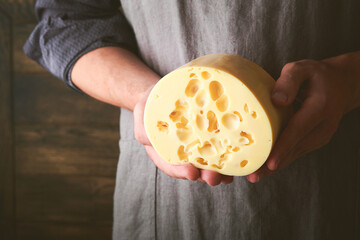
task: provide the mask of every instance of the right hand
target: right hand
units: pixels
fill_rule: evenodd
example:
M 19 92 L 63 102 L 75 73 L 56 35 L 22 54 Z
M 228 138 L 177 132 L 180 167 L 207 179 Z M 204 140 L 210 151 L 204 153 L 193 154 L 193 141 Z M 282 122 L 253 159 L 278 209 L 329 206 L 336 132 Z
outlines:
M 152 146 L 146 134 L 144 126 L 144 115 L 145 105 L 149 95 L 153 86 L 146 91 L 140 99 L 135 106 L 134 111 L 134 131 L 136 140 L 143 145 L 144 145 L 148 155 L 150 158 L 159 169 L 169 176 L 181 179 L 188 179 L 188 180 L 205 182 L 211 186 L 215 186 L 219 184 L 228 184 L 233 181 L 233 177 L 224 175 L 213 171 L 201 169 L 197 168 L 191 164 L 183 165 L 176 165 L 170 164 L 165 161 L 160 157 Z

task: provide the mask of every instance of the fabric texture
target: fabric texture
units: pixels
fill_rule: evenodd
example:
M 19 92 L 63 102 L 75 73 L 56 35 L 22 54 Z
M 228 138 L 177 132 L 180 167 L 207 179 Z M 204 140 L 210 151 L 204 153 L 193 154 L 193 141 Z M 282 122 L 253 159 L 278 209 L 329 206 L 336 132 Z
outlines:
M 345 117 L 331 142 L 326 146 L 301 158 L 277 174 L 267 178 L 256 184 L 251 184 L 243 177 L 237 177 L 231 185 L 210 187 L 203 183 L 178 180 L 167 176 L 160 171 L 150 171 L 155 177 L 155 185 L 152 191 L 146 192 L 149 199 L 154 199 L 153 213 L 142 215 L 136 206 L 143 206 L 143 199 L 132 197 L 132 193 L 116 188 L 115 201 L 115 219 L 122 219 L 114 225 L 114 239 L 311 239 L 357 239 L 359 223 L 357 219 L 359 183 L 360 142 L 357 136 L 360 132 L 359 108 Z M 151 68 L 162 76 L 197 57 L 207 54 L 221 52 L 236 54 L 251 60 L 260 65 L 276 79 L 280 74 L 282 67 L 289 62 L 304 59 L 322 59 L 348 52 L 360 50 L 360 17 L 358 13 L 360 9 L 360 1 L 297 0 L 283 1 L 278 0 L 230 1 L 170 1 L 166 0 L 150 1 L 123 0 L 122 4 L 126 18 L 133 28 L 141 57 Z M 122 141 L 134 141 L 133 147 L 122 147 L 120 152 L 144 152 L 143 147 L 135 143 L 132 129 L 132 113 L 123 109 L 120 122 Z M 133 209 L 127 211 L 139 213 L 139 217 L 125 220 L 120 209 L 124 206 L 119 202 L 132 202 Z M 120 155 L 117 186 L 123 184 L 126 180 L 123 169 L 130 163 Z M 143 226 L 146 221 L 153 222 L 140 230 L 136 226 Z M 141 232 L 148 237 L 138 238 L 137 231 Z M 144 185 L 148 180 L 148 176 L 143 181 Z
M 69 71 L 77 58 L 92 49 L 110 44 L 138 49 L 140 56 L 147 65 L 160 75 L 164 75 L 191 60 L 202 55 L 220 52 L 236 54 L 253 61 L 261 66 L 276 79 L 285 63 L 302 59 L 320 59 L 360 50 L 360 2 L 356 0 L 343 1 L 329 0 L 254 0 L 222 1 L 214 0 L 204 1 L 186 0 L 182 1 L 168 0 L 145 1 L 135 0 L 121 0 L 124 16 L 117 12 L 119 1 L 89 1 L 77 1 L 63 1 L 37 1 L 37 12 L 41 21 L 34 31 L 25 47 L 26 53 L 72 87 Z M 144 149 L 134 138 L 132 113 L 122 108 L 120 124 L 121 140 L 114 201 L 114 239 L 300 239 L 359 239 L 360 145 L 360 109 L 355 110 L 345 116 L 331 142 L 322 148 L 299 159 L 282 171 L 255 184 L 251 184 L 243 177 L 235 177 L 233 184 L 211 187 L 204 183 L 174 179 L 163 174 L 148 158 Z

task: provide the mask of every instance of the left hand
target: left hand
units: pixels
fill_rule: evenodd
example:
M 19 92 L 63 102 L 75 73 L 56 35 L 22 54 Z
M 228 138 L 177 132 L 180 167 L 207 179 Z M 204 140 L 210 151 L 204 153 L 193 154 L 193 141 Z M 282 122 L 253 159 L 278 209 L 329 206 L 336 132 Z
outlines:
M 325 145 L 329 142 L 336 131 L 340 121 L 345 113 L 359 106 L 359 96 L 357 96 L 360 88 L 360 81 L 359 77 L 347 71 L 349 66 L 344 63 L 344 55 L 338 57 L 327 59 L 322 61 L 308 60 L 299 61 L 286 64 L 283 68 L 281 74 L 274 87 L 272 98 L 273 103 L 278 106 L 289 106 L 298 101 L 301 105 L 289 121 L 287 125 L 275 144 L 265 164 L 257 171 L 247 176 L 247 179 L 251 182 L 256 182 L 265 177 L 275 173 L 284 168 L 301 156 Z M 359 62 L 359 52 L 355 61 Z
M 142 96 L 136 104 L 134 110 L 134 131 L 135 137 L 139 143 L 145 146 L 146 151 L 149 157 L 160 170 L 169 176 L 180 179 L 186 179 L 195 181 L 206 182 L 210 186 L 215 186 L 221 184 L 229 184 L 233 181 L 233 177 L 221 174 L 217 172 L 203 169 L 197 169 L 194 165 L 190 164 L 182 165 L 177 165 L 171 164 L 162 159 L 157 153 L 153 147 L 146 133 L 144 125 L 144 114 L 146 102 L 150 93 L 152 86 L 142 94 Z

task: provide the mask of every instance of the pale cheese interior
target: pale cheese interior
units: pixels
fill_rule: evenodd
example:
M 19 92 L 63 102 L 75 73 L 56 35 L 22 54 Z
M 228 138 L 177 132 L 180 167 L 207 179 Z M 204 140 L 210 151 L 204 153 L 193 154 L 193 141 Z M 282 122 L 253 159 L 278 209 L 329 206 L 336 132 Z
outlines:
M 277 134 L 272 131 L 279 128 L 278 116 L 268 118 L 273 109 L 264 109 L 266 104 L 260 103 L 257 96 L 239 79 L 232 74 L 215 67 L 201 66 L 194 66 L 188 64 L 170 73 L 161 79 L 154 87 L 147 101 L 144 120 L 146 132 L 154 148 L 164 160 L 172 164 L 186 164 L 190 163 L 199 168 L 216 171 L 226 175 L 234 175 L 238 176 L 247 175 L 257 170 L 267 159 Z M 251 81 L 263 81 L 260 79 L 254 79 Z M 271 94 L 265 88 L 266 95 Z M 275 129 L 272 124 L 276 125 Z

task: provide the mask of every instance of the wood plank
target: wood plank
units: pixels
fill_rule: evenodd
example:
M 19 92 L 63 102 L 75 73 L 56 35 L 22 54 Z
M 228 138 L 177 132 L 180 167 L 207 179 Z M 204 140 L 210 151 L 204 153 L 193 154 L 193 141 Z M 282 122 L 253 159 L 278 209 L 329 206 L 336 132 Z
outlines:
M 17 239 L 20 240 L 88 240 L 111 239 L 112 229 L 112 225 L 108 224 L 107 225 L 91 224 L 72 224 L 41 222 L 21 222 L 17 225 L 19 230 L 17 234 Z
M 45 75 L 15 75 L 15 82 L 14 86 L 15 98 L 15 105 L 14 114 L 16 124 L 27 123 L 39 123 L 66 124 L 70 125 L 89 124 L 109 126 L 118 126 L 119 116 L 119 108 L 102 103 L 87 96 L 78 93 L 72 90 L 59 80 L 47 74 Z
M 16 216 L 18 222 L 54 222 L 74 224 L 80 223 L 85 224 L 111 224 L 113 213 L 113 198 L 115 179 L 106 177 L 94 177 L 72 176 L 56 175 L 22 175 L 17 177 L 16 188 L 16 203 L 17 209 Z
M 0 10 L 0 87 L 0 163 L 0 239 L 13 239 L 15 231 L 14 216 L 13 194 L 14 190 L 13 173 L 13 136 L 12 113 L 12 100 L 11 67 L 11 20 Z
M 14 44 L 13 53 L 13 62 L 15 74 L 16 73 L 30 74 L 37 73 L 47 73 L 47 71 L 37 63 L 26 56 L 23 50 L 23 46 L 33 30 L 36 25 L 36 22 L 14 22 L 13 25 Z
M 356 176 L 357 180 L 355 185 L 356 199 L 355 203 L 356 205 L 356 210 L 355 229 L 355 239 L 360 239 L 360 199 L 360 149 L 358 149 L 358 159 L 359 161 L 357 163 L 357 174 Z M 357 119 L 357 123 L 360 123 L 360 110 L 358 109 Z
M 96 176 L 109 177 L 115 178 L 118 155 L 119 153 L 118 143 L 119 135 L 117 127 L 106 126 L 100 127 L 91 127 L 82 125 L 76 126 L 36 125 L 16 126 L 16 172 L 18 176 L 25 175 L 47 174 L 76 175 L 88 176 L 91 178 Z
M 1 7 L 7 11 L 12 16 L 13 20 L 22 21 L 32 21 L 36 20 L 36 18 L 34 14 L 34 7 L 36 0 L 1 0 L 0 3 L 0 7 Z

